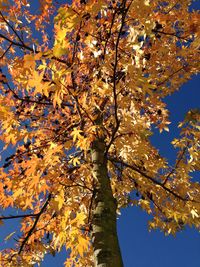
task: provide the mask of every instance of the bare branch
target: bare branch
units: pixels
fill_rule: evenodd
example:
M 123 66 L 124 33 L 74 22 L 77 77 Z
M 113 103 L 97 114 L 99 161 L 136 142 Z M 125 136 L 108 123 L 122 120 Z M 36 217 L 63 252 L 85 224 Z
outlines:
M 34 214 L 30 214 L 18 215 L 2 216 L 0 218 L 0 220 L 4 220 L 15 219 L 21 218 L 32 217 L 37 217 L 38 215 L 38 213 Z
M 2 60 L 5 55 L 10 49 L 12 45 L 12 43 L 10 43 L 10 44 L 3 54 L 0 56 L 0 60 L 1 58 Z

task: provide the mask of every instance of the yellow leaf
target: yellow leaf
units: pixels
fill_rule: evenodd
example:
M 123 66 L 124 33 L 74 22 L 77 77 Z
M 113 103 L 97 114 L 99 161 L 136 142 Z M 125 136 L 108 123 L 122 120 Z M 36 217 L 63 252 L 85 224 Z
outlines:
M 36 60 L 40 60 L 43 54 L 42 52 L 38 52 L 40 53 L 36 53 L 34 56 L 35 61 Z
M 4 237 L 4 241 L 7 241 L 17 232 L 15 231 L 11 233 L 7 236 L 6 237 L 5 239 Z
M 80 255 L 82 257 L 84 253 L 87 249 L 89 245 L 89 241 L 81 236 L 79 234 L 78 239 L 78 244 L 77 248 Z
M 18 190 L 15 190 L 13 194 L 13 198 L 15 199 L 23 193 L 23 192 L 22 188 L 18 188 Z
M 69 161 L 70 165 L 71 163 L 75 166 L 80 164 L 80 159 L 76 157 L 74 158 L 73 158 Z
M 81 212 L 77 214 L 75 218 L 75 220 L 74 218 L 71 222 L 71 224 L 77 224 L 77 226 L 83 225 L 85 221 L 86 216 L 85 213 Z
M 56 57 L 60 57 L 66 54 L 67 53 L 67 49 L 62 47 L 60 43 L 59 43 L 55 45 L 53 49 L 53 55 Z
M 196 209 L 192 209 L 191 212 L 193 220 L 195 217 L 198 218 L 199 218 L 199 216 Z
M 79 138 L 83 138 L 82 137 L 81 133 L 83 133 L 83 131 L 76 128 L 75 127 L 71 134 L 73 137 L 73 142 L 76 142 L 74 141 L 81 139 Z
M 44 87 L 45 87 L 50 84 L 49 83 L 45 83 L 44 85 L 43 79 L 44 75 L 44 71 L 43 70 L 40 74 L 38 71 L 33 71 L 32 76 L 28 81 L 28 86 L 33 87 L 35 87 L 35 91 L 34 92 L 35 94 L 40 93 L 42 93 L 44 91 Z
M 56 40 L 60 43 L 65 39 L 66 35 L 66 28 L 62 27 L 61 29 L 60 24 L 58 28 L 57 27 Z
M 34 55 L 30 55 L 28 54 L 24 56 L 24 67 L 26 68 L 30 68 L 34 69 L 36 64 L 35 61 Z
M 60 210 L 65 202 L 64 190 L 61 190 L 59 194 L 56 198 L 56 200 L 58 203 L 58 210 Z

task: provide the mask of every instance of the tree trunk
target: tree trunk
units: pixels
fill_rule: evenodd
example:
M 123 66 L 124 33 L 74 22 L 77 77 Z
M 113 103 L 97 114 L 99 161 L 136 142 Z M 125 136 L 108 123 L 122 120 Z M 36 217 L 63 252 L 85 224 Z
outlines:
M 93 146 L 91 152 L 92 161 L 93 165 L 93 175 L 97 184 L 96 189 L 96 193 L 94 199 L 94 206 L 92 216 L 93 216 L 92 223 L 92 239 L 94 251 L 94 257 L 95 267 L 123 267 L 122 259 L 118 241 L 116 225 L 116 208 L 117 206 L 116 201 L 113 196 L 107 169 L 107 161 L 104 155 L 105 153 L 105 144 L 104 140 L 98 139 L 93 143 Z

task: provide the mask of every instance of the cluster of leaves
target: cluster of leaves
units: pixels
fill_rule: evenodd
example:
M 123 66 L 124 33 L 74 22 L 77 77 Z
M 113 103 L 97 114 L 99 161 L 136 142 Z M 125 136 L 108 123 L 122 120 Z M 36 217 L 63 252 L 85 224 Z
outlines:
M 15 248 L 5 250 L 1 253 L 0 262 L 1 266 L 31 266 L 41 261 L 46 253 L 55 253 L 65 246 L 70 253 L 65 266 L 93 266 L 90 233 L 95 192 L 95 180 L 93 176 L 90 152 L 93 141 L 97 138 L 104 138 L 106 145 L 106 155 L 108 162 L 108 171 L 113 192 L 118 204 L 118 209 L 128 205 L 139 205 L 154 217 L 149 227 L 154 228 L 158 227 L 167 233 L 174 233 L 186 224 L 200 226 L 200 185 L 191 181 L 191 172 L 199 170 L 200 150 L 199 112 L 195 111 L 190 112 L 182 125 L 182 137 L 174 141 L 174 145 L 179 148 L 177 160 L 174 167 L 170 167 L 149 141 L 152 126 L 156 125 L 161 131 L 168 130 L 168 111 L 162 99 L 176 90 L 193 75 L 197 73 L 199 64 L 199 47 L 200 29 L 198 23 L 200 16 L 198 12 L 188 12 L 189 0 L 176 1 L 126 0 L 115 1 L 101 0 L 73 1 L 71 5 L 50 0 L 41 1 L 40 10 L 34 11 L 30 1 L 23 0 L 1 1 L 0 24 L 0 100 L 1 140 L 4 145 L 4 150 L 9 152 L 12 145 L 13 153 L 6 160 L 0 171 L 0 204 L 3 209 L 12 207 L 23 212 L 20 216 L 2 216 L 1 219 L 21 218 L 21 235 Z M 138 194 L 135 199 L 130 198 L 129 193 L 135 190 Z

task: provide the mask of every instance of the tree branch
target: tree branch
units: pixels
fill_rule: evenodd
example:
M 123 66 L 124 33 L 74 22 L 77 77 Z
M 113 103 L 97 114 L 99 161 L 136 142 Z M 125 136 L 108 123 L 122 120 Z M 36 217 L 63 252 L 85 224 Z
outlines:
M 90 188 L 84 185 L 82 185 L 78 183 L 73 184 L 69 185 L 67 185 L 61 182 L 59 182 L 59 184 L 66 188 L 79 187 L 84 188 L 82 189 L 87 189 L 88 191 L 92 192 L 94 191 Z
M 22 243 L 19 250 L 18 254 L 22 254 L 21 253 L 29 238 L 33 233 L 34 229 L 35 230 L 37 223 L 39 220 L 41 215 L 42 215 L 46 208 L 49 203 L 52 196 L 50 193 L 46 201 L 40 211 L 37 215 L 33 225 L 29 231 L 28 232 L 26 236 L 22 242 Z
M 8 47 L 0 57 L 0 59 L 4 59 L 3 58 L 5 55 L 10 49 L 12 45 L 12 43 L 10 43 L 10 45 Z
M 35 54 L 40 53 L 38 52 L 42 52 L 40 51 L 34 50 L 34 49 L 28 46 L 24 43 L 23 44 L 13 41 L 6 36 L 4 36 L 4 35 L 0 33 L 0 38 L 1 38 L 9 42 L 13 45 L 19 47 L 19 48 L 27 50 Z M 52 56 L 51 59 L 56 60 L 56 61 L 64 64 L 68 66 L 69 67 L 72 65 L 70 64 L 69 63 L 69 62 L 63 59 L 58 58 L 54 56 Z M 47 56 L 43 55 L 44 58 Z
M 11 24 L 6 20 L 1 11 L 0 10 L 0 14 L 3 20 L 7 25 L 14 33 L 22 44 L 24 44 L 23 40 L 21 38 L 17 32 Z
M 114 24 L 116 13 L 117 15 L 117 10 L 115 9 L 111 23 L 108 34 L 107 33 L 107 38 L 105 42 L 104 50 L 103 54 L 103 58 L 105 61 L 106 50 L 109 39 L 112 33 L 112 28 Z
M 183 67 L 180 68 L 169 75 L 166 79 L 161 82 L 157 84 L 157 86 L 161 86 L 162 85 L 166 82 L 176 74 L 185 68 Z
M 23 102 L 32 103 L 34 103 L 42 105 L 48 105 L 52 106 L 53 104 L 49 102 L 45 102 L 29 99 L 31 98 L 23 98 L 19 97 L 11 87 L 8 82 L 5 82 L 5 83 L 7 86 L 9 90 L 10 91 L 11 91 L 14 97 L 19 100 Z
M 172 169 L 167 175 L 163 183 L 163 185 L 165 185 L 169 179 L 171 175 L 175 172 L 178 166 L 183 158 L 183 157 L 187 150 L 187 145 L 183 150 L 174 167 L 173 169 L 172 167 Z
M 178 36 L 176 33 L 168 33 L 166 32 L 153 29 L 152 32 L 165 35 L 176 37 L 176 38 L 181 39 L 188 42 L 189 41 L 191 40 L 189 39 L 188 39 L 185 37 Z
M 115 120 L 116 124 L 114 129 L 109 143 L 107 146 L 106 151 L 105 153 L 107 154 L 110 147 L 114 140 L 116 134 L 120 125 L 120 122 L 117 114 L 118 110 L 117 95 L 116 85 L 117 83 L 116 77 L 118 62 L 118 48 L 121 35 L 124 25 L 126 15 L 132 2 L 128 5 L 130 6 L 126 8 L 126 4 L 127 0 L 124 0 L 122 3 L 122 11 L 121 9 L 122 16 L 120 30 L 119 30 L 115 46 L 115 57 L 113 71 L 113 90 L 114 102 L 114 106 Z
M 160 182 L 154 178 L 150 176 L 141 170 L 138 166 L 134 165 L 131 165 L 121 160 L 116 159 L 112 158 L 108 158 L 108 160 L 118 163 L 120 163 L 124 166 L 129 168 L 135 171 L 140 174 L 147 179 L 151 181 L 155 184 L 159 186 L 172 195 L 177 198 L 183 201 L 187 201 L 198 202 L 187 198 L 185 198 L 175 192 L 169 188 L 164 185 Z
M 38 213 L 34 214 L 30 214 L 18 215 L 2 216 L 0 218 L 0 220 L 4 220 L 15 219 L 21 218 L 32 217 L 37 217 L 38 215 Z

